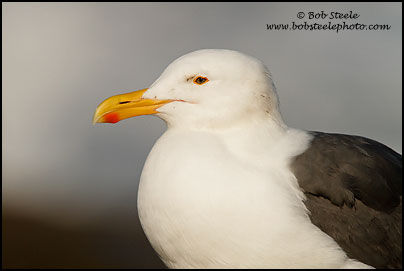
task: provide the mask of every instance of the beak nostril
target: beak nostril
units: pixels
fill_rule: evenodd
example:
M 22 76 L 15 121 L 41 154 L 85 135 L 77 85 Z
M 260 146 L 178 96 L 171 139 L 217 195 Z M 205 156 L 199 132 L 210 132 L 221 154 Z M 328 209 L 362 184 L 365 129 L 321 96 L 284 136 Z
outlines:
M 119 102 L 119 104 L 123 104 L 130 103 L 130 101 L 122 101 L 124 102 Z

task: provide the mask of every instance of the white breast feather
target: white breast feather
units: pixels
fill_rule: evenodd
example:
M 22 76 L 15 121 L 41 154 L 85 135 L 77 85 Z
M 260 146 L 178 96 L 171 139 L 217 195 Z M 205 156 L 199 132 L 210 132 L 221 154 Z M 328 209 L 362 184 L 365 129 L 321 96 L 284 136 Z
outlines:
M 293 129 L 278 131 L 280 140 L 271 140 L 255 131 L 267 131 L 258 127 L 250 127 L 246 129 L 223 133 L 169 129 L 156 143 L 148 157 L 142 175 L 139 190 L 138 206 L 140 219 L 146 234 L 152 245 L 166 265 L 172 268 L 352 268 L 369 267 L 355 261 L 349 260 L 334 240 L 320 230 L 311 223 L 303 203 L 304 195 L 299 188 L 296 179 L 289 169 L 290 158 L 307 149 L 310 139 L 307 133 Z M 240 135 L 241 131 L 252 131 L 245 135 Z

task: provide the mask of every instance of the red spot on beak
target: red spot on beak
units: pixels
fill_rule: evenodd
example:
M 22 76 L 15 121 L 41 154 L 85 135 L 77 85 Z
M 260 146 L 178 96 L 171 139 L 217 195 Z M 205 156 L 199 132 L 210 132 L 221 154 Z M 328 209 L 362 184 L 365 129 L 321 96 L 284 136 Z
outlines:
M 105 122 L 110 123 L 116 123 L 120 121 L 119 114 L 114 112 L 113 113 L 109 113 L 104 116 Z

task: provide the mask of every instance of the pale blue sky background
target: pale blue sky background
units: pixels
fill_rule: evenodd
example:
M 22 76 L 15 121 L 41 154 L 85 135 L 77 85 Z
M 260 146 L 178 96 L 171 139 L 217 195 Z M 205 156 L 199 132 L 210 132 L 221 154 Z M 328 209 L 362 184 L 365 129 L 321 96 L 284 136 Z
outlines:
M 164 122 L 152 116 L 133 118 L 114 125 L 91 125 L 92 115 L 97 105 L 104 99 L 112 95 L 148 87 L 171 61 L 188 52 L 205 48 L 224 48 L 238 50 L 261 59 L 271 70 L 280 98 L 282 114 L 286 123 L 295 128 L 362 135 L 379 141 L 402 153 L 402 3 L 396 3 L 115 3 L 2 3 L 2 84 L 3 202 L 5 207 L 22 209 L 34 216 L 46 217 L 64 225 L 86 223 L 109 212 L 135 213 L 138 181 L 145 160 L 155 141 L 165 130 Z M 277 23 L 305 22 L 296 18 L 297 11 L 322 11 L 353 11 L 360 14 L 360 19 L 339 21 L 391 25 L 391 29 L 382 31 L 266 31 L 266 24 Z M 312 20 L 319 23 L 328 21 Z

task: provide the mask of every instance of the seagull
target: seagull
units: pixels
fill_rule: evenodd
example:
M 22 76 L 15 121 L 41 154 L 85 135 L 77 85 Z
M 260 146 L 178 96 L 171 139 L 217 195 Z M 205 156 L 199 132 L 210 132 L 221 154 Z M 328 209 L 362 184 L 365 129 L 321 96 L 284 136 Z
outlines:
M 167 130 L 157 141 L 148 156 L 141 175 L 138 193 L 138 212 L 142 227 L 150 243 L 161 259 L 170 268 L 402 268 L 402 156 L 380 142 L 359 136 L 299 130 L 287 126 L 281 118 L 277 93 L 270 73 L 262 61 L 237 51 L 221 49 L 204 49 L 189 53 L 176 59 L 149 88 L 108 98 L 99 105 L 94 114 L 93 123 L 114 123 L 138 115 L 155 115 L 166 122 Z

